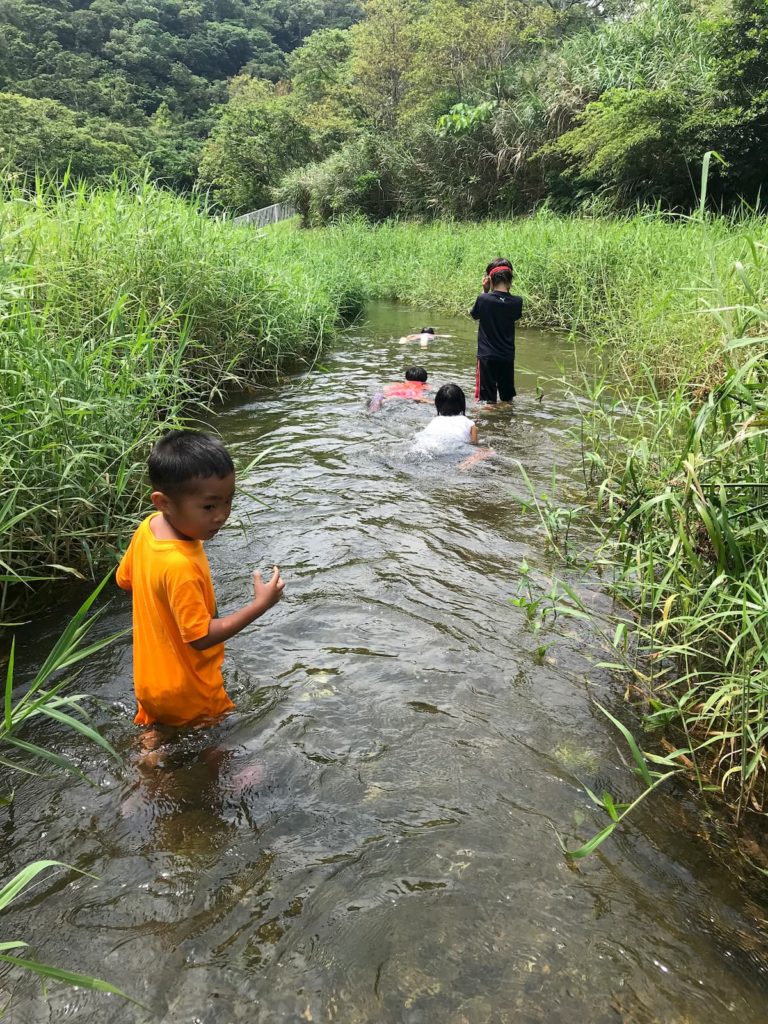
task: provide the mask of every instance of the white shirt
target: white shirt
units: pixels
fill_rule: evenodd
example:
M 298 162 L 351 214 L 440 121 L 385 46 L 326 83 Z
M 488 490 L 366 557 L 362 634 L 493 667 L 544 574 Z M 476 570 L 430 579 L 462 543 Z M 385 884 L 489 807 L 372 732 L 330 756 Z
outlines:
M 470 443 L 471 433 L 474 422 L 464 415 L 446 416 L 437 415 L 430 422 L 427 427 L 417 434 L 414 443 L 416 447 L 423 451 L 430 452 L 446 452 L 459 447 L 464 444 Z

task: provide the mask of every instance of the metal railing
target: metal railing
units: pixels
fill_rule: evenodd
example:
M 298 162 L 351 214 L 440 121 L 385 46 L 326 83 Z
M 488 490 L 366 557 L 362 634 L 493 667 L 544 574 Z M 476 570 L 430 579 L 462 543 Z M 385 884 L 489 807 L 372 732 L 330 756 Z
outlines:
M 290 203 L 277 203 L 272 205 L 234 218 L 234 224 L 247 224 L 257 228 L 264 227 L 278 222 L 293 216 L 297 213 L 295 209 Z

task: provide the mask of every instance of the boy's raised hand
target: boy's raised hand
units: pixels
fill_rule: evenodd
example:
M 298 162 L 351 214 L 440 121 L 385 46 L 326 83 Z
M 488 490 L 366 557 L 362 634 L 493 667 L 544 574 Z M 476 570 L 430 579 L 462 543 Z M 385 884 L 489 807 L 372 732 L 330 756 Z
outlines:
M 274 565 L 272 576 L 267 584 L 264 582 L 258 569 L 253 573 L 254 595 L 255 602 L 262 606 L 264 611 L 270 608 L 279 602 L 283 594 L 285 584 L 282 578 L 278 567 Z
M 202 651 L 226 641 L 240 632 L 271 608 L 281 599 L 285 585 L 280 575 L 279 568 L 275 566 L 269 583 L 264 583 L 258 570 L 253 572 L 254 599 L 245 606 L 230 614 L 210 620 L 207 635 L 189 643 L 194 649 Z

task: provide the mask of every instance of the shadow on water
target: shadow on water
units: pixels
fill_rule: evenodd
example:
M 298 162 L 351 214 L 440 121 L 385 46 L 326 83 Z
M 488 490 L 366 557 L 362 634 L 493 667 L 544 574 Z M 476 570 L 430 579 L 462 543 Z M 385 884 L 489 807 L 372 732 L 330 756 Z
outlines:
M 391 405 L 372 415 L 366 400 L 412 361 L 425 364 L 435 384 L 453 379 L 472 391 L 473 325 L 461 319 L 434 325 L 456 336 L 423 350 L 398 345 L 399 335 L 418 328 L 420 313 L 382 304 L 305 378 L 226 405 L 215 424 L 245 463 L 268 444 L 275 450 L 243 483 L 232 522 L 209 550 L 220 606 L 229 608 L 247 597 L 249 569 L 279 563 L 287 582 L 286 599 L 260 623 L 228 644 L 227 682 L 239 711 L 212 730 L 187 732 L 172 741 L 162 770 L 139 767 L 127 640 L 90 661 L 81 683 L 101 699 L 94 718 L 127 758 L 120 768 L 103 762 L 99 751 L 64 733 L 58 741 L 100 785 L 59 778 L 25 783 L 1 822 L 4 877 L 34 857 L 51 856 L 88 869 L 99 878 L 51 879 L 4 917 L 4 935 L 27 937 L 39 958 L 111 979 L 153 1009 L 152 1014 L 92 993 L 53 988 L 45 1001 L 36 982 L 0 971 L 0 989 L 14 993 L 13 1024 L 76 1020 L 81 1024 L 112 1024 L 304 1021 L 481 1024 L 485 1022 L 763 1022 L 767 990 L 762 913 L 693 837 L 696 811 L 678 798 L 660 795 L 594 858 L 572 870 L 561 855 L 554 833 L 583 839 L 600 825 L 579 783 L 625 795 L 636 792 L 609 726 L 594 710 L 592 696 L 616 701 L 615 687 L 594 666 L 602 657 L 584 631 L 558 639 L 542 664 L 520 611 L 510 605 L 524 559 L 543 577 L 554 568 L 536 519 L 521 510 L 520 460 L 539 490 L 549 490 L 554 466 L 565 504 L 578 494 L 578 458 L 565 435 L 577 423 L 574 404 L 554 388 L 536 402 L 536 378 L 572 361 L 572 350 L 555 336 L 523 330 L 519 343 L 519 398 L 514 409 L 479 415 L 482 436 L 498 456 L 462 475 L 452 461 L 416 459 L 409 441 L 433 414 L 427 405 Z M 18 660 L 30 662 L 62 625 L 61 609 L 23 634 Z M 128 625 L 129 604 L 116 598 L 102 629 Z

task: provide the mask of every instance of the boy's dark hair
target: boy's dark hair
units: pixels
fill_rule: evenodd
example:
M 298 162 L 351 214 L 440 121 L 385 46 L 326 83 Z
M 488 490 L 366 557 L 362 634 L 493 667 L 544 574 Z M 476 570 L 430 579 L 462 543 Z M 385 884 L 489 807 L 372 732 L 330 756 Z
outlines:
M 426 369 L 420 366 L 411 366 L 405 370 L 405 381 L 427 383 L 428 375 Z
M 498 283 L 511 284 L 513 277 L 513 270 L 512 265 L 509 260 L 501 258 L 492 261 L 486 268 L 486 276 L 490 277 L 492 285 Z M 495 271 L 495 273 L 490 272 Z
M 433 327 L 422 327 L 419 333 L 424 334 L 430 334 L 434 335 L 435 332 Z
M 438 415 L 447 416 L 464 415 L 466 411 L 466 400 L 464 392 L 458 385 L 452 384 L 444 384 L 437 392 L 435 396 L 435 404 Z
M 153 489 L 171 495 L 181 493 L 190 481 L 197 478 L 217 477 L 221 479 L 235 472 L 231 457 L 220 441 L 201 432 L 186 430 L 169 430 L 157 441 L 148 458 L 148 472 Z

